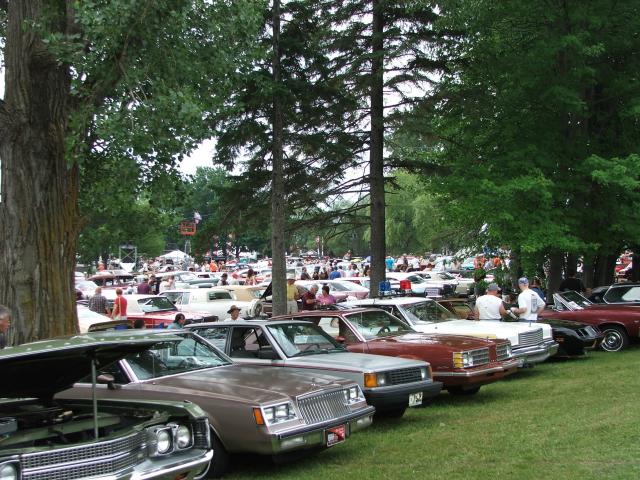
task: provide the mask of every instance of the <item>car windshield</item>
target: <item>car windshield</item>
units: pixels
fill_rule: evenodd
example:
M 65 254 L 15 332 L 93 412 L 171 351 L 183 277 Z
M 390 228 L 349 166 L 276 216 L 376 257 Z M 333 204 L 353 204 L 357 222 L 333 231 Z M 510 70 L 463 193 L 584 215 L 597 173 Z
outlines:
M 147 380 L 166 376 L 214 367 L 231 364 L 231 361 L 216 349 L 194 335 L 186 334 L 181 341 L 171 341 L 157 343 L 151 348 L 142 352 L 125 357 L 127 362 L 139 380 Z
M 413 329 L 407 324 L 383 310 L 369 311 L 350 314 L 345 317 L 359 333 L 367 340 L 397 334 L 413 332 Z
M 432 301 L 427 301 L 423 302 L 404 305 L 400 307 L 412 324 L 426 324 L 450 321 L 458 319 L 450 312 L 437 303 Z
M 268 325 L 267 328 L 276 342 L 288 357 L 293 357 L 306 355 L 344 352 L 345 348 L 328 335 L 319 327 L 310 323 L 289 323 L 283 324 Z
M 138 300 L 138 303 L 143 312 L 148 313 L 156 312 L 161 311 L 173 311 L 177 309 L 173 303 L 167 298 L 163 296 L 159 296 L 157 297 L 151 297 Z
M 408 280 L 412 283 L 424 283 L 426 282 L 425 278 L 419 275 L 411 275 L 406 277 L 406 280 Z
M 578 310 L 593 304 L 589 300 L 576 291 L 566 291 L 568 292 L 556 293 L 557 296 L 562 299 L 562 304 L 571 310 Z

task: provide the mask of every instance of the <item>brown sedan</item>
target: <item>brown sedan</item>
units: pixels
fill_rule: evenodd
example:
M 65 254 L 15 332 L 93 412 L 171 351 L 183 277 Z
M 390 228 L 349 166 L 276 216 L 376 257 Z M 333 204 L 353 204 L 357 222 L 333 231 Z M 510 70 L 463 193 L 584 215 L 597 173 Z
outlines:
M 329 447 L 344 440 L 353 432 L 371 424 L 374 408 L 367 405 L 361 389 L 355 382 L 321 375 L 301 375 L 281 369 L 270 369 L 236 364 L 228 357 L 195 334 L 180 333 L 180 341 L 174 338 L 175 331 L 158 334 L 158 343 L 141 353 L 134 354 L 100 371 L 102 384 L 98 389 L 98 398 L 175 400 L 195 402 L 208 413 L 212 432 L 212 446 L 215 452 L 209 476 L 219 476 L 229 469 L 229 453 L 247 452 L 281 457 L 303 450 L 314 450 Z M 91 384 L 79 383 L 72 389 L 58 395 L 62 398 L 90 398 Z

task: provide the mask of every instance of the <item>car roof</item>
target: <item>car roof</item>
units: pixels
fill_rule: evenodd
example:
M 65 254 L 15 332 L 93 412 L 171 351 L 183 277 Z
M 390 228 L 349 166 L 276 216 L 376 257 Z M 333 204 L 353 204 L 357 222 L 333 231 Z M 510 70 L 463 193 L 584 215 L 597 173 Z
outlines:
M 428 302 L 433 302 L 434 300 L 430 298 L 424 297 L 410 297 L 404 296 L 402 297 L 377 298 L 357 300 L 348 302 L 349 303 L 367 305 L 385 305 L 408 304 L 414 304 Z

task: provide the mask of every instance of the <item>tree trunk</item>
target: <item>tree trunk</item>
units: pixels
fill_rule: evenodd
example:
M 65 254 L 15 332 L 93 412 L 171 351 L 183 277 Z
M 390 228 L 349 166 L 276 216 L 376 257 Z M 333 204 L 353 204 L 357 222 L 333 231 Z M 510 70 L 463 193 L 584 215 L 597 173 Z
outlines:
M 607 255 L 603 253 L 598 255 L 596 265 L 594 278 L 595 286 L 609 285 L 613 282 L 615 271 L 615 262 L 618 256 L 614 255 Z
M 563 253 L 559 252 L 554 252 L 549 256 L 550 264 L 549 275 L 547 287 L 547 301 L 549 301 L 553 298 L 553 294 L 557 292 L 562 281 L 562 273 L 564 257 Z
M 69 114 L 70 78 L 68 66 L 59 64 L 47 50 L 40 36 L 29 26 L 40 23 L 46 31 L 65 31 L 66 13 L 64 4 L 46 3 L 49 9 L 43 16 L 43 0 L 9 1 L 5 52 L 6 68 L 4 101 L 0 101 L 0 150 L 1 166 L 0 241 L 3 247 L 0 253 L 0 302 L 12 310 L 13 318 L 9 339 L 10 343 L 16 344 L 77 332 L 77 326 L 73 282 L 78 224 L 77 198 L 78 194 L 78 168 L 68 165 L 65 154 L 65 140 Z
M 373 298 L 378 296 L 379 284 L 385 277 L 385 256 L 386 252 L 385 237 L 385 197 L 384 174 L 384 154 L 383 150 L 384 140 L 384 46 L 383 41 L 384 23 L 381 0 L 373 0 L 372 41 L 371 90 L 370 94 L 371 110 L 370 157 L 369 167 L 371 232 L 371 249 L 370 294 Z
M 584 284 L 587 289 L 592 289 L 594 286 L 594 270 L 595 266 L 594 263 L 594 255 L 585 255 L 583 262 L 583 271 L 582 280 Z
M 286 296 L 285 230 L 286 226 L 284 168 L 283 161 L 283 122 L 282 109 L 278 93 L 281 80 L 280 52 L 280 0 L 273 0 L 273 57 L 272 62 L 274 87 L 273 102 L 272 190 L 271 195 L 271 234 L 272 256 L 272 294 L 273 316 L 280 315 L 287 313 Z

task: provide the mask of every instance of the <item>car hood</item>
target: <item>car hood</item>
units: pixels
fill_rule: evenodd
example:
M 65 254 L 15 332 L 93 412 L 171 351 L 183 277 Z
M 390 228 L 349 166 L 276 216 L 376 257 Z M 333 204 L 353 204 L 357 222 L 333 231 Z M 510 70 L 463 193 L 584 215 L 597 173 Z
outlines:
M 91 360 L 95 358 L 97 370 L 119 360 L 127 355 L 145 350 L 159 341 L 158 336 L 142 331 L 130 331 L 126 333 L 114 331 L 95 333 L 42 341 L 6 348 L 0 351 L 0 368 L 3 373 L 3 380 L 0 387 L 0 398 L 13 398 L 26 397 L 51 398 L 58 392 L 70 388 L 73 384 L 91 373 Z M 163 341 L 179 338 L 162 334 Z
M 396 358 L 387 356 L 347 352 L 342 352 L 338 353 L 333 353 L 310 355 L 288 358 L 285 364 L 290 367 L 300 366 L 307 367 L 317 366 L 326 369 L 346 370 L 368 372 L 393 370 L 401 368 L 417 367 L 424 366 L 424 362 L 415 360 Z
M 456 351 L 470 349 L 483 348 L 488 346 L 487 340 L 469 336 L 441 334 L 408 333 L 399 335 L 391 335 L 387 337 L 382 337 L 371 340 L 367 342 L 371 347 L 375 347 L 376 345 L 392 343 L 399 344 L 404 344 L 416 346 L 429 346 L 434 347 L 438 346 L 453 349 Z
M 242 400 L 250 400 L 257 403 L 266 403 L 274 401 L 279 401 L 284 397 L 294 397 L 324 390 L 330 387 L 343 387 L 354 383 L 324 375 L 304 375 L 295 373 L 286 369 L 248 365 L 233 364 L 215 368 L 209 368 L 197 371 L 153 379 L 146 384 L 153 385 L 152 389 L 179 389 L 184 391 L 185 398 L 192 395 L 209 397 L 215 395 L 229 397 L 235 397 Z
M 543 328 L 543 337 L 547 339 L 552 337 L 552 330 L 550 326 L 542 323 L 533 323 L 530 325 L 526 322 L 506 322 L 482 320 L 478 321 L 460 319 L 426 325 L 414 325 L 413 328 L 430 332 L 438 332 L 452 334 L 477 336 L 487 338 L 497 338 L 510 340 L 513 346 L 517 346 L 519 342 L 519 334 L 533 331 L 539 328 Z

